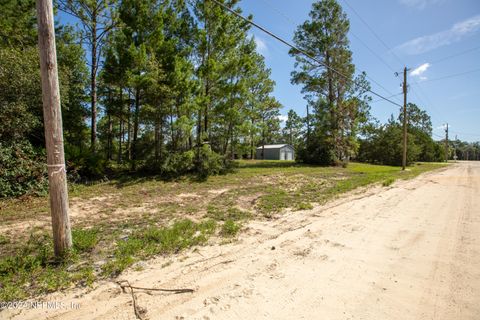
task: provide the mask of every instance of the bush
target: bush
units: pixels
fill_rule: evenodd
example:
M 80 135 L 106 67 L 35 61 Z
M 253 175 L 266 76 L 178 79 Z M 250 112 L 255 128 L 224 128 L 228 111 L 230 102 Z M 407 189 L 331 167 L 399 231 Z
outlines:
M 194 151 L 185 151 L 187 152 L 169 154 L 166 158 L 162 165 L 160 170 L 162 175 L 169 177 L 186 174 L 187 173 L 192 172 L 195 166 L 194 163 L 195 155 Z
M 226 172 L 232 168 L 232 162 L 222 156 L 211 150 L 210 145 L 204 144 L 200 149 L 198 158 L 196 162 L 196 172 L 200 178 L 204 179 L 211 175 L 221 174 Z
M 311 143 L 300 146 L 300 148 L 298 151 L 298 159 L 303 162 L 308 164 L 323 165 L 331 165 L 335 164 L 335 155 L 332 146 L 327 143 L 320 143 Z
M 103 159 L 100 154 L 91 153 L 88 149 L 81 150 L 80 148 L 69 145 L 65 145 L 65 151 L 67 162 L 68 169 L 67 171 L 69 179 L 75 181 L 73 182 L 78 182 L 81 178 L 86 179 L 97 179 L 102 178 L 106 175 L 107 167 L 107 160 Z
M 45 153 L 41 150 L 35 150 L 28 141 L 14 143 L 8 146 L 0 143 L 0 198 L 18 196 L 26 194 L 33 194 L 38 195 L 46 193 L 48 186 L 46 159 Z

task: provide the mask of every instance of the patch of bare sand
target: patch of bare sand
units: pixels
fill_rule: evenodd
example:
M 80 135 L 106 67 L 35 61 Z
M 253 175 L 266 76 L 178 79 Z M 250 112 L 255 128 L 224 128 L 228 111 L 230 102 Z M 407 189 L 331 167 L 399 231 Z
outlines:
M 225 245 L 213 245 L 186 252 L 170 258 L 159 257 L 146 263 L 145 269 L 140 272 L 130 270 L 119 276 L 136 286 L 159 288 L 193 288 L 193 293 L 173 294 L 158 292 L 136 292 L 137 302 L 149 319 L 378 319 L 477 319 L 480 312 L 480 214 L 477 209 L 480 205 L 480 163 L 462 163 L 444 170 L 429 173 L 410 181 L 398 181 L 389 188 L 375 187 L 353 193 L 310 211 L 289 212 L 274 221 L 252 221 L 242 235 L 239 241 Z M 123 293 L 114 282 L 101 282 L 91 291 L 77 289 L 46 296 L 46 300 L 78 305 L 78 309 L 5 310 L 0 315 L 8 319 L 135 319 L 130 293 Z

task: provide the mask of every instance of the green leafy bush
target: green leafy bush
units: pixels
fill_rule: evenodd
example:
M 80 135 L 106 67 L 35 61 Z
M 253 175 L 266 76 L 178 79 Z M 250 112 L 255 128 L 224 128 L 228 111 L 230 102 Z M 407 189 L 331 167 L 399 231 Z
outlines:
M 103 158 L 100 154 L 92 153 L 87 149 L 80 150 L 82 149 L 70 145 L 66 145 L 65 150 L 66 157 L 67 161 L 68 169 L 67 173 L 70 180 L 77 182 L 82 179 L 97 179 L 102 178 L 106 175 L 107 171 L 107 167 L 108 161 Z
M 228 160 L 214 151 L 212 151 L 210 145 L 204 144 L 200 149 L 198 158 L 196 164 L 196 171 L 199 177 L 203 179 L 211 175 L 215 175 L 224 173 L 233 167 L 232 166 L 231 161 Z
M 335 157 L 333 147 L 326 142 L 321 143 L 315 142 L 317 143 L 312 143 L 301 145 L 298 151 L 298 160 L 308 164 L 321 165 L 331 165 L 335 164 Z
M 173 176 L 185 174 L 191 172 L 194 168 L 194 163 L 195 155 L 194 151 L 185 151 L 187 152 L 169 154 L 161 166 L 161 174 L 168 177 Z
M 43 194 L 47 191 L 48 185 L 46 161 L 45 153 L 41 150 L 35 150 L 30 143 L 26 141 L 22 141 L 7 145 L 0 143 L 0 198 L 18 196 L 26 194 L 32 194 L 36 195 Z

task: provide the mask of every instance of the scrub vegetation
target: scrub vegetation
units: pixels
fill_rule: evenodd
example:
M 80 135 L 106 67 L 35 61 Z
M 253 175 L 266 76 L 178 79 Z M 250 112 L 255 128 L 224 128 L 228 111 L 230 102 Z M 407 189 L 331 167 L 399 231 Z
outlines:
M 187 175 L 170 182 L 153 177 L 102 182 L 90 185 L 70 185 L 74 246 L 70 253 L 61 261 L 55 259 L 53 253 L 47 196 L 0 200 L 0 225 L 0 301 L 12 301 L 76 286 L 89 286 L 99 279 L 113 278 L 129 267 L 141 269 L 140 262 L 154 257 L 163 256 L 167 257 L 192 247 L 232 241 L 241 235 L 241 228 L 251 219 L 274 219 L 287 211 L 308 210 L 341 194 L 362 186 L 376 183 L 385 185 L 387 181 L 412 178 L 421 173 L 445 166 L 437 163 L 418 163 L 405 172 L 396 167 L 352 163 L 347 167 L 323 167 L 303 165 L 294 162 L 264 161 L 240 161 L 235 172 L 201 181 Z

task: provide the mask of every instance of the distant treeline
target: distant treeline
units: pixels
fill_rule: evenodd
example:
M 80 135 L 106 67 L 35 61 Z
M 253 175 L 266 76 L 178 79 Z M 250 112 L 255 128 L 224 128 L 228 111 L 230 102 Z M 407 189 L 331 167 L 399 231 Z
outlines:
M 75 181 L 90 180 L 124 172 L 158 174 L 168 178 L 192 172 L 202 178 L 229 170 L 232 159 L 253 158 L 258 145 L 273 143 L 290 143 L 297 149 L 300 161 L 325 165 L 340 164 L 354 159 L 376 163 L 400 164 L 401 126 L 393 117 L 386 125 L 379 124 L 369 113 L 369 85 L 364 72 L 356 75 L 348 40 L 349 20 L 336 0 L 317 1 L 312 6 L 310 18 L 297 28 L 293 41 L 298 47 L 332 68 L 317 65 L 295 50 L 289 52 L 296 60 L 291 82 L 301 86 L 306 100 L 306 117 L 301 117 L 291 109 L 283 126 L 279 116 L 283 107 L 273 95 L 275 84 L 252 35 L 249 24 L 230 14 L 212 1 L 204 0 L 72 0 L 56 0 L 56 14 L 71 17 L 72 24 L 56 24 L 56 36 L 65 147 L 69 178 Z M 42 192 L 46 190 L 44 139 L 35 9 L 35 0 L 9 0 L 0 2 L 0 122 L 0 197 Z M 443 159 L 443 147 L 431 139 L 431 122 L 427 114 L 414 105 L 409 105 L 409 161 L 439 161 Z M 241 13 L 237 0 L 219 1 Z

